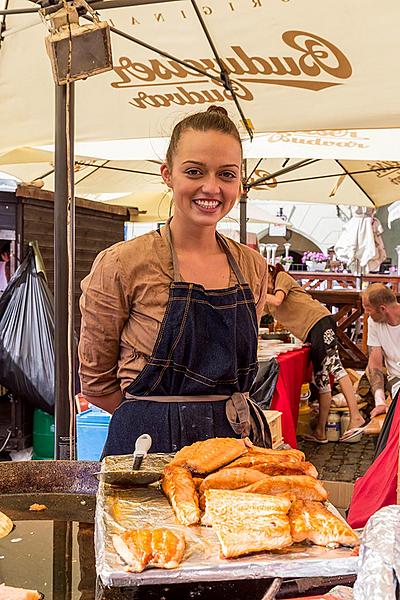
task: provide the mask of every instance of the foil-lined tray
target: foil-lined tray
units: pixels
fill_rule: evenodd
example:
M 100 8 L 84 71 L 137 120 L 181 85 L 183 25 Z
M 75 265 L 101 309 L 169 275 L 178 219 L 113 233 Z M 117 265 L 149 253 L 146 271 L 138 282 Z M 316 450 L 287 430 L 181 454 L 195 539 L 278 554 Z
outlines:
M 117 587 L 211 581 L 276 577 L 323 577 L 352 574 L 356 573 L 358 557 L 354 556 L 351 548 L 342 547 L 331 549 L 302 543 L 293 545 L 283 550 L 265 552 L 234 559 L 220 558 L 218 538 L 212 528 L 203 526 L 187 527 L 181 525 L 177 522 L 167 499 L 163 494 L 158 483 L 144 487 L 121 488 L 100 482 L 96 500 L 95 537 L 96 563 L 97 574 L 104 585 Z M 184 532 L 186 539 L 186 552 L 181 565 L 176 569 L 171 570 L 151 568 L 140 573 L 126 572 L 124 562 L 115 551 L 112 542 L 112 534 L 121 533 L 126 529 L 142 527 L 166 527 Z M 122 456 L 106 457 L 102 464 L 102 470 L 128 470 L 132 464 L 132 456 Z M 145 457 L 142 468 L 149 470 L 161 468 L 171 460 L 171 455 L 160 455 L 154 454 Z

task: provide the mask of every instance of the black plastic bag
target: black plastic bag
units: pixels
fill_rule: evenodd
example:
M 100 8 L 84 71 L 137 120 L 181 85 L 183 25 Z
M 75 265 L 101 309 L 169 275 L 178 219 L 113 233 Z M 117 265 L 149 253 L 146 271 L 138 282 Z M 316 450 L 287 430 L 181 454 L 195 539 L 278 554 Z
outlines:
M 11 279 L 0 300 L 0 383 L 13 393 L 23 400 L 50 413 L 54 412 L 54 303 L 44 275 L 36 269 L 35 252 L 31 246 L 25 258 Z
M 270 408 L 279 373 L 279 362 L 274 358 L 267 361 L 262 361 L 259 367 L 257 374 L 250 391 L 250 398 L 257 403 L 262 409 L 267 410 Z

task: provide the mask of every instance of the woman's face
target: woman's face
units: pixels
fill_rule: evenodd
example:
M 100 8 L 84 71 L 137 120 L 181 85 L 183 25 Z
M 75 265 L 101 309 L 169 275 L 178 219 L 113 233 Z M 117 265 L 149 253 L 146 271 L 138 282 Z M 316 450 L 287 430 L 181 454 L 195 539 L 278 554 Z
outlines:
M 173 191 L 174 209 L 174 216 L 185 219 L 196 225 L 214 225 L 226 215 L 234 205 L 239 195 L 241 182 L 241 150 L 239 142 L 232 136 L 218 131 L 210 130 L 204 132 L 188 129 L 181 135 L 171 169 L 164 163 L 161 168 L 161 173 L 164 180 Z

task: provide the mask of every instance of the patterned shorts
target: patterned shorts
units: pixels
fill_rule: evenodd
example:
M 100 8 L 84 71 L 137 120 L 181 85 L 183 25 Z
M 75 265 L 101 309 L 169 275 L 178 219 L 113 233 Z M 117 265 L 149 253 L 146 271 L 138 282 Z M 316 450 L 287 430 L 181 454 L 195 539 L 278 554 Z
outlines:
M 336 382 L 348 374 L 343 367 L 338 353 L 336 333 L 336 324 L 332 316 L 326 316 L 321 319 L 314 325 L 309 333 L 306 341 L 310 343 L 311 347 L 311 355 L 314 371 L 314 377 L 315 383 L 320 393 L 328 392 L 331 390 L 330 381 L 331 374 Z

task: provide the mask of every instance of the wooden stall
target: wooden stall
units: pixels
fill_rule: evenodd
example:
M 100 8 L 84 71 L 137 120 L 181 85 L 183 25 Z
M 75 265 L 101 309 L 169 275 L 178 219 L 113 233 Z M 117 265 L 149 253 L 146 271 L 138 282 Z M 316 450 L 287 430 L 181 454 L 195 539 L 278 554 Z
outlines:
M 54 277 L 54 196 L 53 192 L 42 190 L 32 186 L 19 186 L 15 193 L 0 193 L 0 238 L 9 239 L 14 246 L 16 264 L 20 262 L 25 255 L 30 241 L 37 240 L 44 260 L 49 286 L 53 291 Z M 81 281 L 89 272 L 94 259 L 100 251 L 124 239 L 124 223 L 129 220 L 129 212 L 127 208 L 109 205 L 98 202 L 76 198 L 76 235 L 75 298 L 76 329 L 79 334 L 80 322 L 79 302 Z
M 11 242 L 11 273 L 13 273 L 25 255 L 30 241 L 37 240 L 44 262 L 50 289 L 54 292 L 54 193 L 30 186 L 19 186 L 15 192 L 0 192 L 0 242 Z M 94 259 L 100 251 L 124 239 L 124 223 L 129 220 L 129 212 L 127 208 L 113 206 L 77 198 L 76 203 L 76 230 L 75 309 L 75 328 L 78 335 L 80 328 L 79 298 L 81 293 L 80 286 L 81 281 L 89 272 Z M 14 395 L 9 395 L 4 388 L 0 389 L 0 451 L 22 450 L 32 444 L 32 419 L 33 409 Z

